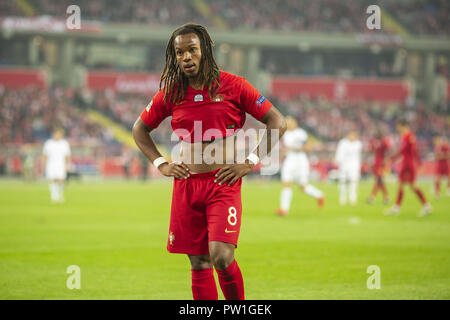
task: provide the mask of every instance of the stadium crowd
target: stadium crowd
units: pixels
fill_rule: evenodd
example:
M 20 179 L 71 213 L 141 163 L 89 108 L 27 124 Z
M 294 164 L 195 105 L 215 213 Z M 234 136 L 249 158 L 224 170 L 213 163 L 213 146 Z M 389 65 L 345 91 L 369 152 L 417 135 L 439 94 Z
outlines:
M 99 143 L 116 143 L 111 132 L 100 127 L 88 117 L 84 109 L 92 108 L 107 116 L 117 123 L 130 130 L 136 118 L 149 102 L 149 97 L 143 94 L 118 93 L 111 90 L 91 92 L 86 90 L 78 92 L 60 87 L 48 89 L 41 89 L 32 87 L 15 90 L 0 87 L 0 121 L 4 124 L 0 129 L 0 144 L 17 144 L 39 142 L 49 137 L 53 126 L 58 125 L 65 128 L 67 137 L 72 141 L 95 141 Z M 417 133 L 419 140 L 430 141 L 434 133 L 448 133 L 450 129 L 445 117 L 431 110 L 421 103 L 412 108 L 405 105 L 392 103 L 386 105 L 379 102 L 367 100 L 355 101 L 330 101 L 320 97 L 309 97 L 300 95 L 288 101 L 277 101 L 276 97 L 269 98 L 286 113 L 293 116 L 310 132 L 324 142 L 335 142 L 345 135 L 351 128 L 360 132 L 362 141 L 369 141 L 374 135 L 377 128 L 389 135 L 395 135 L 395 120 L 402 114 L 409 114 L 413 131 Z M 171 129 L 169 120 L 165 120 L 153 134 L 157 142 L 166 144 L 170 142 Z
M 143 110 L 151 100 L 147 95 L 136 93 L 118 93 L 112 90 L 96 91 L 90 91 L 84 88 L 81 92 L 77 92 L 77 104 L 80 109 L 94 109 L 107 116 L 115 122 L 121 125 L 128 130 L 130 131 L 137 117 Z M 157 143 L 170 144 L 170 139 L 172 131 L 170 125 L 169 120 L 165 120 L 160 127 L 151 134 Z
M 260 62 L 260 68 L 272 74 L 293 75 L 318 76 L 326 75 L 327 76 L 356 77 L 367 77 L 374 78 L 378 77 L 387 78 L 397 78 L 404 77 L 406 73 L 406 58 L 402 59 L 401 63 L 395 60 L 393 55 L 362 55 L 345 52 L 345 54 L 333 52 L 332 54 L 325 53 L 321 54 L 309 52 L 303 53 L 298 51 L 268 50 L 263 50 Z M 313 62 L 316 57 L 320 57 L 320 68 Z
M 142 94 L 117 93 L 109 90 L 92 92 L 85 89 L 77 92 L 61 87 L 46 89 L 31 87 L 15 90 L 0 87 L 0 120 L 3 125 L 0 129 L 0 146 L 18 147 L 29 144 L 40 145 L 50 136 L 52 128 L 56 125 L 64 128 L 67 138 L 72 146 L 105 148 L 117 156 L 125 149 L 115 140 L 112 131 L 99 125 L 88 117 L 86 110 L 91 109 L 97 110 L 125 128 L 130 130 L 136 118 L 149 102 L 149 97 Z M 368 146 L 370 140 L 374 137 L 376 130 L 380 129 L 386 135 L 398 141 L 398 135 L 395 130 L 395 120 L 401 115 L 407 114 L 411 122 L 411 128 L 417 134 L 421 155 L 432 153 L 432 136 L 437 133 L 449 135 L 450 131 L 449 124 L 445 115 L 434 112 L 421 103 L 417 103 L 414 108 L 401 104 L 384 104 L 373 101 L 329 101 L 320 97 L 299 96 L 287 101 L 279 101 L 274 97 L 268 97 L 284 114 L 294 116 L 303 128 L 314 137 L 316 142 L 313 147 L 314 152 L 323 161 L 327 162 L 335 151 L 337 141 L 347 134 L 349 130 L 355 130 L 360 134 L 360 138 L 364 145 Z M 175 145 L 171 140 L 172 131 L 169 118 L 160 124 L 159 128 L 152 133 L 155 142 L 169 147 Z M 249 115 L 244 129 L 248 127 L 258 127 L 259 123 Z M 5 157 L 0 158 L 0 166 L 4 167 Z M 98 151 L 105 156 L 105 151 Z M 85 158 L 81 157 L 79 162 Z
M 439 114 L 419 102 L 413 107 L 409 107 L 405 104 L 394 103 L 384 104 L 379 102 L 367 100 L 355 101 L 331 101 L 318 97 L 299 96 L 283 103 L 286 113 L 291 115 L 298 119 L 305 129 L 315 135 L 325 143 L 323 147 L 332 151 L 335 147 L 335 142 L 344 136 L 350 130 L 356 130 L 359 134 L 362 141 L 367 144 L 375 135 L 376 131 L 380 130 L 386 135 L 393 137 L 397 136 L 395 125 L 397 119 L 402 115 L 407 115 L 412 129 L 416 134 L 419 142 L 419 147 L 422 153 L 432 152 L 432 137 L 436 134 L 449 135 L 450 127 L 445 115 Z
M 367 18 L 366 9 L 369 5 L 378 4 L 390 14 L 408 31 L 414 34 L 443 35 L 447 37 L 450 33 L 450 2 L 446 0 L 432 0 L 428 1 L 416 0 L 407 1 L 391 0 L 384 0 L 374 1 L 370 0 L 350 1 L 328 0 L 309 1 L 303 0 L 276 0 L 264 2 L 263 6 L 259 0 L 211 0 L 202 2 L 208 7 L 207 14 L 202 14 L 194 1 L 158 0 L 147 1 L 143 0 L 132 1 L 104 0 L 55 1 L 49 0 L 25 0 L 31 9 L 26 15 L 48 15 L 58 17 L 65 16 L 66 8 L 73 3 L 79 5 L 84 19 L 106 22 L 145 23 L 155 25 L 168 25 L 191 21 L 210 26 L 221 27 L 215 23 L 217 17 L 221 18 L 224 26 L 228 28 L 301 31 L 359 33 L 367 30 L 365 23 Z M 17 1 L 1 1 L 0 6 L 0 17 L 15 16 L 23 16 L 24 13 Z
M 31 87 L 20 89 L 10 89 L 0 86 L 0 121 L 2 125 L 0 128 L 0 144 L 5 145 L 9 144 L 18 145 L 29 143 L 41 142 L 51 136 L 52 129 L 56 126 L 64 127 L 66 136 L 72 143 L 92 143 L 94 144 L 114 142 L 113 136 L 108 130 L 104 130 L 88 118 L 86 114 L 75 107 L 73 90 L 59 87 L 48 89 L 43 89 L 35 87 Z
M 369 142 L 378 128 L 387 135 L 396 136 L 395 122 L 400 116 L 407 113 L 411 121 L 411 127 L 417 134 L 423 152 L 430 152 L 432 147 L 431 140 L 433 135 L 437 133 L 449 133 L 450 129 L 446 117 L 431 110 L 419 102 L 413 107 L 395 103 L 383 104 L 379 102 L 367 100 L 355 101 L 331 101 L 318 97 L 299 96 L 288 101 L 279 101 L 274 97 L 269 98 L 287 114 L 294 116 L 302 126 L 323 142 L 324 151 L 333 151 L 338 140 L 344 136 L 351 129 L 358 131 L 363 142 Z M 148 103 L 149 98 L 144 95 L 118 93 L 111 91 L 98 91 L 93 94 L 92 102 L 88 107 L 96 109 L 127 128 L 131 128 L 137 116 Z M 158 143 L 169 144 L 172 131 L 170 125 L 170 121 L 166 119 L 152 134 Z M 257 123 L 249 115 L 248 119 L 253 127 Z

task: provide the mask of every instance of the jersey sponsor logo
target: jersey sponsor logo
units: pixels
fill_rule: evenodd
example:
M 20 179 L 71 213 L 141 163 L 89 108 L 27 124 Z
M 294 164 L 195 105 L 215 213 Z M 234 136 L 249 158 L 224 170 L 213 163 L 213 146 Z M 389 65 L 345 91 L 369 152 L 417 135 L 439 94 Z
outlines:
M 152 105 L 153 100 L 151 100 L 147 106 L 146 109 L 147 112 L 149 112 Z
M 230 233 L 237 232 L 237 230 L 228 230 L 226 227 L 225 232 L 226 233 Z
M 228 129 L 232 129 L 236 128 L 236 125 L 234 124 L 228 124 L 230 125 L 226 125 L 227 130 Z
M 262 94 L 255 102 L 255 103 L 258 107 L 262 107 L 261 106 L 264 102 L 266 99 Z
M 199 102 L 203 101 L 203 95 L 201 94 L 197 94 L 196 96 L 195 94 L 194 100 L 195 102 Z

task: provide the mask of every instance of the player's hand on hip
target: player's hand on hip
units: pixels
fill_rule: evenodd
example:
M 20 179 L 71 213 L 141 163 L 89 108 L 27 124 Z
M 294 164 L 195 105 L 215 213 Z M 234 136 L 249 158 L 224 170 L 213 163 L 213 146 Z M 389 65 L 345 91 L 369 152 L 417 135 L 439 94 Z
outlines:
M 246 160 L 246 162 L 241 164 L 233 164 L 222 167 L 216 174 L 216 178 L 214 182 L 220 185 L 225 184 L 228 180 L 228 185 L 231 186 L 242 177 L 248 174 L 252 170 L 255 165 Z
M 170 177 L 174 177 L 178 179 L 186 179 L 190 176 L 189 174 L 189 170 L 185 164 L 181 162 L 173 162 L 171 163 L 165 163 L 161 164 L 158 168 L 161 173 L 165 176 Z

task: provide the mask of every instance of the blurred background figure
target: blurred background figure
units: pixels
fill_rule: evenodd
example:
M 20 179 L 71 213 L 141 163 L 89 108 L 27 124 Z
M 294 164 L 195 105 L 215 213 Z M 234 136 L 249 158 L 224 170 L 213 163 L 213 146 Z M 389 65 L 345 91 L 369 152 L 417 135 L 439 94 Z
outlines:
M 130 177 L 130 171 L 133 159 L 133 152 L 130 148 L 124 147 L 122 151 L 122 155 L 121 158 L 120 158 L 124 174 L 126 179 L 129 179 Z
M 388 169 L 388 163 L 386 162 L 387 154 L 391 147 L 391 144 L 388 137 L 383 135 L 381 129 L 377 127 L 374 139 L 370 140 L 370 150 L 373 154 L 373 165 L 372 167 L 373 175 L 375 179 L 375 183 L 368 199 L 369 204 L 373 203 L 379 190 L 381 190 L 383 197 L 384 203 L 388 204 L 390 200 L 384 179 L 384 175 Z
M 275 212 L 279 215 L 284 216 L 288 215 L 291 203 L 293 193 L 292 188 L 293 183 L 299 186 L 301 190 L 307 194 L 307 195 L 317 199 L 319 207 L 322 207 L 324 203 L 324 193 L 309 183 L 310 166 L 308 158 L 306 154 L 307 148 L 306 144 L 308 139 L 308 135 L 305 130 L 299 128 L 298 123 L 292 116 L 286 117 L 287 129 L 282 138 L 282 142 L 286 156 L 281 169 L 281 178 L 283 185 L 280 197 L 280 208 Z
M 449 168 L 450 152 L 450 146 L 440 135 L 436 135 L 433 140 L 434 146 L 434 151 L 436 166 L 435 195 L 438 199 L 441 194 L 440 189 L 440 185 L 441 179 L 447 178 L 447 196 L 450 196 L 450 172 Z
M 24 180 L 29 182 L 34 180 L 35 177 L 34 172 L 34 164 L 35 156 L 33 152 L 32 146 L 28 144 L 24 144 L 26 145 L 23 145 L 22 155 L 23 163 L 23 176 Z
M 308 134 L 315 147 L 309 153 L 311 178 L 319 176 L 321 180 L 334 180 L 335 165 L 332 160 L 339 140 L 353 128 L 359 133 L 359 141 L 368 146 L 378 127 L 386 136 L 396 135 L 395 121 L 407 112 L 423 161 L 419 174 L 421 178 L 435 177 L 432 136 L 439 134 L 448 139 L 450 88 L 448 80 L 450 55 L 448 14 L 450 1 L 392 0 L 377 1 L 383 15 L 382 29 L 368 31 L 366 8 L 373 3 L 369 0 L 353 1 L 318 0 L 313 3 L 305 0 L 275 0 L 262 6 L 255 0 L 187 0 L 182 2 L 172 0 L 132 1 L 76 0 L 81 12 L 81 29 L 74 31 L 66 28 L 67 10 L 72 1 L 23 0 L 25 1 L 0 1 L 0 175 L 29 178 L 32 164 L 35 176 L 40 176 L 40 157 L 31 159 L 51 133 L 54 122 L 60 124 L 71 147 L 73 168 L 68 177 L 127 178 L 157 178 L 161 175 L 136 157 L 128 168 L 124 163 L 124 150 L 135 147 L 129 135 L 135 116 L 157 91 L 164 60 L 167 37 L 175 25 L 192 21 L 206 26 L 215 39 L 214 54 L 220 69 L 245 77 L 285 114 L 291 115 Z M 168 118 L 153 135 L 155 142 L 165 155 L 171 154 L 171 124 Z M 361 163 L 361 181 L 370 170 L 365 153 Z M 246 127 L 256 127 L 258 122 L 247 116 Z M 28 144 L 31 152 L 26 157 L 21 147 Z M 383 189 L 378 182 L 374 187 L 375 196 Z M 254 35 L 264 31 L 264 42 Z M 254 177 L 260 169 L 256 166 Z
M 45 168 L 45 175 L 49 183 L 49 188 L 51 201 L 55 203 L 58 202 L 64 202 L 64 185 L 70 165 L 70 155 L 71 153 L 69 143 L 64 138 L 64 132 L 62 128 L 55 128 L 50 139 L 45 142 L 43 149 L 43 164 Z
M 140 177 L 142 181 L 146 181 L 148 178 L 148 174 L 149 162 L 148 160 L 143 153 L 138 153 L 138 156 L 141 168 L 141 175 Z
M 421 163 L 421 161 L 416 138 L 414 134 L 411 130 L 407 118 L 402 118 L 397 121 L 397 129 L 401 137 L 401 143 L 398 150 L 391 158 L 392 162 L 400 158 L 400 166 L 398 176 L 398 190 L 395 204 L 390 210 L 386 212 L 386 215 L 398 215 L 400 212 L 400 208 L 404 195 L 404 188 L 405 184 L 408 184 L 420 200 L 423 206 L 419 214 L 419 217 L 423 217 L 427 215 L 431 214 L 432 209 L 428 202 L 422 189 L 418 186 L 416 181 L 417 177 L 418 169 Z
M 348 135 L 339 141 L 336 151 L 335 160 L 338 166 L 339 194 L 339 203 L 343 205 L 347 204 L 347 196 L 351 205 L 357 205 L 357 189 L 361 171 L 361 164 L 362 144 L 360 140 L 358 140 L 358 135 L 356 131 L 353 130 L 348 133 Z

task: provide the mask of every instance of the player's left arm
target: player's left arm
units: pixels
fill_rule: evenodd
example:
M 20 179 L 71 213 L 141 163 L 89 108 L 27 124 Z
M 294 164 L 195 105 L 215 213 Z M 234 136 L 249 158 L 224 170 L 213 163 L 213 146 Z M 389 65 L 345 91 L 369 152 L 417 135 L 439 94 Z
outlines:
M 413 154 L 414 159 L 419 167 L 420 165 L 421 167 L 422 161 L 421 157 L 417 140 L 413 135 L 409 140 Z
M 46 154 L 43 154 L 41 160 L 41 172 L 45 174 L 45 170 L 47 161 L 48 158 Z
M 48 142 L 44 143 L 43 151 L 41 161 L 41 170 L 45 175 L 45 170 L 48 158 Z
M 261 159 L 268 155 L 272 149 L 272 145 L 277 145 L 280 139 L 286 130 L 287 126 L 285 119 L 281 113 L 255 88 L 244 78 L 236 77 L 234 80 L 236 84 L 236 97 L 242 110 L 252 115 L 253 117 L 266 125 L 266 129 L 256 149 L 250 152 L 255 154 Z M 251 172 L 255 164 L 247 158 L 244 163 L 238 163 L 222 167 L 217 173 L 215 182 L 222 184 L 228 180 L 230 186 L 234 184 L 240 178 Z
M 312 143 L 308 140 L 303 146 L 299 148 L 300 150 L 298 151 L 303 151 L 308 152 L 312 150 Z
M 68 173 L 70 170 L 71 162 L 71 158 L 70 154 L 65 157 L 66 163 L 66 172 Z
M 70 146 L 67 142 L 67 147 L 65 160 L 66 164 L 66 173 L 68 173 L 69 172 L 71 168 L 70 169 L 71 163 L 71 151 Z
M 287 128 L 286 122 L 284 116 L 280 113 L 278 109 L 273 106 L 258 120 L 266 125 L 266 129 L 262 138 L 255 151 L 254 152 L 258 154 L 260 158 L 270 154 L 272 147 L 277 144 Z M 222 184 L 229 180 L 231 182 L 227 183 L 231 186 L 242 177 L 248 174 L 253 168 L 256 165 L 247 159 L 246 159 L 244 163 L 238 163 L 225 166 L 218 171 L 215 182 Z
M 437 160 L 447 160 L 447 162 L 450 158 L 450 149 L 445 146 L 441 147 L 440 146 L 437 150 L 436 157 Z

